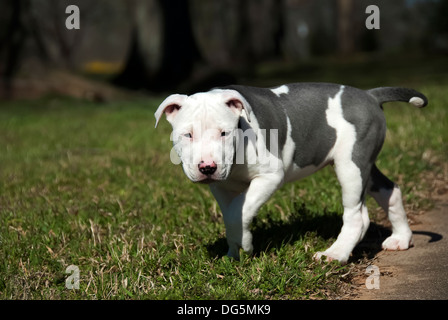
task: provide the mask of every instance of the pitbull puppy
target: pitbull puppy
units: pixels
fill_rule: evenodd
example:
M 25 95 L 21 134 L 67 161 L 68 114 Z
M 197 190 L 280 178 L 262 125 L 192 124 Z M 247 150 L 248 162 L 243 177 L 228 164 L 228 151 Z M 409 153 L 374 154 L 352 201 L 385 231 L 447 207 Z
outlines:
M 402 203 L 402 197 L 399 187 L 382 174 L 374 163 L 385 139 L 386 123 L 381 104 L 391 101 L 405 101 L 419 108 L 428 105 L 424 95 L 411 89 L 388 87 L 364 90 L 342 85 L 322 83 L 295 83 L 272 88 L 260 88 L 234 85 L 188 96 L 177 94 L 169 96 L 155 112 L 156 126 L 164 112 L 173 129 L 174 149 L 182 162 L 184 172 L 192 182 L 208 183 L 222 211 L 226 229 L 226 236 L 229 247 L 228 256 L 238 259 L 240 248 L 249 253 L 253 250 L 250 224 L 262 205 L 285 183 L 301 179 L 328 165 L 333 165 L 342 188 L 343 214 L 343 227 L 336 241 L 326 251 L 316 253 L 315 258 L 320 260 L 324 255 L 328 261 L 335 260 L 346 263 L 356 244 L 361 241 L 369 226 L 369 219 L 364 196 L 369 193 L 387 213 L 392 225 L 392 235 L 383 242 L 382 247 L 386 250 L 407 250 L 412 244 L 412 235 Z

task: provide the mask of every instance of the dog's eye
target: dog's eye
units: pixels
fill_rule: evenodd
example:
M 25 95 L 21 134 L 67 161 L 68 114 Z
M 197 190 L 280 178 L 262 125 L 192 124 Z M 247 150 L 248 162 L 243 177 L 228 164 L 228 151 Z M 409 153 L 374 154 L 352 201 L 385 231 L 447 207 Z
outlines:
M 230 132 L 228 131 L 222 131 L 221 133 L 221 137 L 224 137 L 230 135 Z
M 189 139 L 193 138 L 192 137 L 192 134 L 190 133 L 185 133 L 187 134 L 183 134 L 183 136 Z

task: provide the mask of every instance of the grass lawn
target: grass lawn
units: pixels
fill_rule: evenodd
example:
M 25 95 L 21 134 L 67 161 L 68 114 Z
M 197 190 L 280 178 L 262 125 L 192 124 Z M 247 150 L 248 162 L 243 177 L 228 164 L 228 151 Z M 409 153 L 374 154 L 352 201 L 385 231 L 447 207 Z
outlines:
M 347 266 L 313 262 L 312 255 L 330 245 L 340 231 L 342 210 L 339 185 L 330 167 L 302 181 L 284 186 L 261 210 L 253 224 L 255 256 L 243 256 L 240 262 L 223 257 L 227 249 L 224 226 L 219 209 L 207 186 L 193 184 L 184 176 L 181 166 L 171 164 L 169 156 L 171 148 L 169 124 L 164 120 L 155 130 L 153 114 L 161 99 L 153 99 L 103 104 L 60 98 L 48 98 L 35 101 L 2 102 L 0 109 L 0 299 L 290 299 L 335 298 L 343 295 L 350 284 L 350 270 L 357 260 L 353 258 Z M 407 209 L 414 212 L 428 209 L 432 203 L 427 197 L 431 183 L 423 178 L 427 173 L 440 174 L 440 165 L 447 162 L 447 134 L 448 76 L 439 74 L 434 80 L 426 72 L 421 80 L 405 77 L 383 80 L 378 73 L 370 83 L 358 81 L 364 87 L 380 85 L 410 85 L 428 96 L 430 103 L 426 109 L 418 110 L 407 104 L 387 104 L 385 110 L 389 130 L 385 145 L 378 161 L 379 167 L 402 187 Z M 71 275 L 65 272 L 70 264 L 79 267 L 79 289 L 66 289 L 66 279 Z M 369 207 L 373 220 L 376 205 L 369 200 Z M 349 84 L 356 85 L 357 78 L 351 75 Z M 366 74 L 359 74 L 358 79 L 364 79 Z

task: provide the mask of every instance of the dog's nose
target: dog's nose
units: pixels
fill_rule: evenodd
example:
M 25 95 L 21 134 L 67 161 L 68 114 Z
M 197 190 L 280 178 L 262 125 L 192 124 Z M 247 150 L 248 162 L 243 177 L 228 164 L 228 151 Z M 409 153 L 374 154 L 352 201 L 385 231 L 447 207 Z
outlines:
M 205 175 L 211 175 L 217 170 L 217 166 L 215 162 L 209 162 L 207 163 L 203 161 L 202 160 L 198 166 L 200 172 Z

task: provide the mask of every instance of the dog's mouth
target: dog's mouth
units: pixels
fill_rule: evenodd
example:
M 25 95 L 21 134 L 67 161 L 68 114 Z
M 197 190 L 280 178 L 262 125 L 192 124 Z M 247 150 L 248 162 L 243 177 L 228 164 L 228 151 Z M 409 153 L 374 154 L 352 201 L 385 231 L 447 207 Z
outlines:
M 190 168 L 184 168 L 184 172 L 189 179 L 194 183 L 206 184 L 210 184 L 216 182 L 222 181 L 227 179 L 230 173 L 230 171 L 225 169 L 220 169 L 212 173 L 208 174 L 209 173 L 204 173 L 193 170 L 187 170 Z
M 210 184 L 216 182 L 222 181 L 226 179 L 228 177 L 222 176 L 217 176 L 214 174 L 210 175 L 203 175 L 197 179 L 193 180 L 192 181 L 196 183 L 205 184 Z
M 208 177 L 206 178 L 195 182 L 202 184 L 210 184 L 217 181 L 217 180 L 210 177 Z

